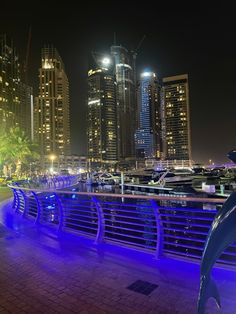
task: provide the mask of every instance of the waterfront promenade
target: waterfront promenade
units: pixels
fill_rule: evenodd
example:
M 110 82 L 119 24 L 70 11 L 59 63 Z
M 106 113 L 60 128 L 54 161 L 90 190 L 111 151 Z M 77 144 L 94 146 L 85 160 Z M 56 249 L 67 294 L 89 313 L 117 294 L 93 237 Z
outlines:
M 28 221 L 19 215 L 13 215 L 10 205 L 5 201 L 1 206 L 0 213 L 0 222 L 8 226 L 0 225 L 0 313 L 81 313 L 86 314 L 113 313 L 127 313 L 189 314 L 196 313 L 196 306 L 199 284 L 199 264 L 171 259 L 166 257 L 156 261 L 151 255 L 112 245 L 105 244 L 95 245 L 92 240 L 56 232 Z M 230 314 L 236 313 L 236 272 L 216 268 L 213 273 L 222 297 L 222 309 L 218 310 L 213 301 L 209 300 L 206 313 L 211 314 L 219 313 Z M 138 280 L 156 285 L 154 290 L 150 294 L 141 286 L 139 293 L 126 288 Z

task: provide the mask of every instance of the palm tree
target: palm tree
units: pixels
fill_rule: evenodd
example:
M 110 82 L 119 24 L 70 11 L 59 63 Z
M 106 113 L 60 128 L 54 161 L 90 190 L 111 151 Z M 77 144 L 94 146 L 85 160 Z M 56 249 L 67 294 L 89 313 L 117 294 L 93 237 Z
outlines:
M 0 134 L 0 165 L 3 171 L 4 175 L 9 176 L 7 175 L 11 175 L 11 169 L 13 161 L 12 156 L 12 151 L 10 146 L 9 145 L 9 138 L 5 132 L 1 129 Z
M 10 128 L 9 132 L 5 133 L 1 132 L 0 139 L 0 161 L 3 165 L 7 173 L 10 174 L 11 170 L 14 164 L 15 171 L 17 175 L 20 175 L 21 169 L 22 164 L 27 162 L 29 158 L 36 160 L 39 158 L 39 154 L 37 152 L 37 146 L 28 139 L 24 132 L 18 127 Z

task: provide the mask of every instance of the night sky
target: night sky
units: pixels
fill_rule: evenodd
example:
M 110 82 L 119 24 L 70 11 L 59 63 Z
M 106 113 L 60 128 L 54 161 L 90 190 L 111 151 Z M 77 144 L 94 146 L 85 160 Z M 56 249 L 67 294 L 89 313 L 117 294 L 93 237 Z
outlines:
M 156 72 L 160 78 L 179 74 L 188 73 L 189 77 L 192 142 L 193 158 L 195 162 L 205 162 L 211 159 L 215 162 L 225 162 L 229 161 L 226 156 L 227 152 L 236 147 L 235 125 L 236 115 L 236 98 L 235 94 L 236 76 L 236 59 L 234 10 L 229 8 L 227 10 L 222 7 L 207 8 L 199 6 L 192 10 L 186 6 L 181 7 L 182 2 L 175 7 L 162 6 L 156 3 L 160 9 L 154 9 L 151 2 L 132 7 L 126 3 L 118 2 L 101 2 L 95 5 L 90 2 L 90 8 L 82 8 L 78 1 L 77 6 L 65 2 L 66 6 L 40 1 L 40 6 L 33 3 L 24 6 L 18 1 L 15 6 L 11 1 L 11 9 L 1 4 L 0 21 L 0 33 L 6 33 L 13 38 L 15 44 L 19 49 L 21 57 L 25 58 L 29 25 L 32 27 L 32 38 L 29 62 L 29 79 L 34 88 L 36 96 L 38 70 L 40 63 L 40 48 L 45 44 L 53 44 L 58 50 L 64 62 L 70 85 L 71 115 L 72 153 L 86 154 L 86 78 L 91 51 L 109 52 L 109 48 L 113 41 L 113 33 L 117 33 L 117 44 L 121 44 L 130 50 L 136 48 L 141 38 L 146 35 L 138 53 L 137 64 L 138 71 L 148 68 Z

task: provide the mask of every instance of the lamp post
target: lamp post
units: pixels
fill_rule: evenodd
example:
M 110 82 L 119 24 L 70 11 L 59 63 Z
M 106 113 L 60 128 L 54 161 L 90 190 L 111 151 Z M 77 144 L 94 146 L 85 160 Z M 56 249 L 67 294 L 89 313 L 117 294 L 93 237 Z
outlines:
M 54 170 L 53 166 L 54 168 L 54 161 L 56 158 L 57 157 L 53 154 L 52 153 L 49 157 L 49 158 L 51 161 L 51 166 L 50 171 L 53 175 Z

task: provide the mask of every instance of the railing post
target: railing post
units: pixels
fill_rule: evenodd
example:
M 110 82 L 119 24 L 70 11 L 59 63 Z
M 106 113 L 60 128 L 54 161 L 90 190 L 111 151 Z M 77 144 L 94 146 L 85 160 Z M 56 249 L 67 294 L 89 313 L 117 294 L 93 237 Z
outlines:
M 21 194 L 23 196 L 24 202 L 24 207 L 22 215 L 24 217 L 26 215 L 27 205 L 28 204 L 26 196 L 24 192 L 19 188 L 18 190 Z M 18 211 L 19 213 L 20 206 L 20 202 L 18 194 L 17 195 L 18 201 L 18 205 L 16 211 L 16 212 Z M 18 187 L 19 187 L 19 184 L 17 183 L 14 184 Z
M 37 195 L 34 191 L 31 191 L 31 192 L 35 198 L 37 205 L 37 215 L 35 220 L 35 224 L 36 224 L 40 223 L 41 213 L 41 205 L 39 199 Z
M 151 204 L 152 207 L 155 215 L 156 220 L 157 232 L 157 238 L 156 253 L 155 255 L 156 259 L 160 259 L 163 254 L 163 228 L 161 220 L 161 216 L 160 214 L 159 207 L 154 200 L 150 200 Z
M 13 188 L 12 189 L 14 196 L 12 207 L 14 208 L 16 213 L 17 213 L 19 205 L 19 198 L 17 192 L 17 190 Z
M 97 234 L 95 242 L 95 244 L 98 244 L 103 242 L 104 238 L 105 224 L 103 211 L 98 199 L 94 196 L 90 197 L 95 205 L 97 211 L 98 219 L 98 227 Z
M 18 194 L 19 189 L 15 189 L 13 190 L 14 192 L 14 198 L 13 205 L 15 209 L 16 214 L 18 211 L 19 213 L 20 200 Z M 18 187 L 19 187 L 19 184 L 16 182 L 13 184 Z
M 62 203 L 59 196 L 55 193 L 54 194 L 57 201 L 57 203 L 59 210 L 59 217 L 58 232 L 62 231 L 63 226 L 64 222 L 64 215 Z
M 24 209 L 22 215 L 24 218 L 26 216 L 28 208 L 28 199 L 25 192 L 21 190 L 19 191 L 22 193 L 24 200 Z

